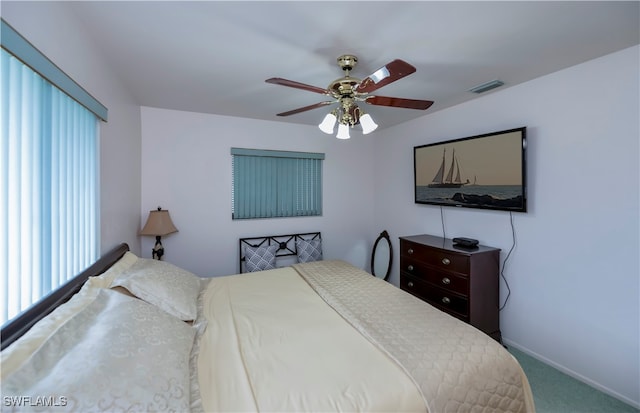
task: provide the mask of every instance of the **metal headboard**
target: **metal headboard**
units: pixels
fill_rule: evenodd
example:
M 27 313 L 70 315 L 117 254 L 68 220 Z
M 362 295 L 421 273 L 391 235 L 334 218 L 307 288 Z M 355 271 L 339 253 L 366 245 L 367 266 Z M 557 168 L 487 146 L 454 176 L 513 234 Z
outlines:
M 305 233 L 267 236 L 248 238 L 243 238 L 239 239 L 239 272 L 243 273 L 243 266 L 242 264 L 245 259 L 244 254 L 244 248 L 248 246 L 251 247 L 256 247 L 278 245 L 279 247 L 276 253 L 276 257 L 293 256 L 297 256 L 297 240 L 321 240 L 321 232 L 311 232 L 309 233 Z

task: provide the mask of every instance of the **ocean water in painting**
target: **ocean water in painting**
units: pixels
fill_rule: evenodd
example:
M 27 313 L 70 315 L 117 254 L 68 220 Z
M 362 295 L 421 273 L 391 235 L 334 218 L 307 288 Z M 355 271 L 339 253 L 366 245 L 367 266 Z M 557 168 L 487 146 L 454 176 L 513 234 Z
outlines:
M 518 197 L 522 195 L 522 186 L 518 185 L 465 185 L 458 188 L 431 188 L 427 186 L 416 186 L 416 202 L 436 202 L 442 204 L 458 205 L 465 202 L 460 199 L 464 199 L 464 195 L 473 195 L 469 199 L 477 200 L 479 196 L 484 197 L 489 196 L 497 201 L 518 200 Z M 455 194 L 462 194 L 462 197 Z M 470 201 L 469 203 L 476 203 Z

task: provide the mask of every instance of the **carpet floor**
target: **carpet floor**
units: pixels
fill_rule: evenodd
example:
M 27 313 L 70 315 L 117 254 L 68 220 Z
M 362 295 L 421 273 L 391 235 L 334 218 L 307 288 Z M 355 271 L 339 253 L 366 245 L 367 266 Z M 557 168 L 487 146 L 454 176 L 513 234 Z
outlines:
M 537 413 L 639 413 L 639 410 L 588 385 L 575 379 L 532 357 L 516 349 L 509 347 L 509 352 L 514 355 L 520 363 L 528 378 L 533 394 Z

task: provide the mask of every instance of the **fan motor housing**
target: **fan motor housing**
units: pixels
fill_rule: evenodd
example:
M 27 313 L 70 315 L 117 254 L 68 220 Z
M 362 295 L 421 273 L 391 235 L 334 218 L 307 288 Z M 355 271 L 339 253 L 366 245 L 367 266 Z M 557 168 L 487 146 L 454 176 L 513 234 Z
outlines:
M 347 76 L 334 80 L 327 88 L 335 98 L 338 98 L 347 96 L 351 97 L 354 93 L 354 88 L 360 83 L 360 79 L 359 79 Z
M 360 83 L 360 79 L 350 77 L 349 73 L 357 64 L 358 58 L 353 55 L 346 54 L 337 58 L 337 62 L 341 69 L 345 72 L 345 76 L 333 81 L 327 88 L 335 98 L 348 97 L 353 97 L 355 87 Z

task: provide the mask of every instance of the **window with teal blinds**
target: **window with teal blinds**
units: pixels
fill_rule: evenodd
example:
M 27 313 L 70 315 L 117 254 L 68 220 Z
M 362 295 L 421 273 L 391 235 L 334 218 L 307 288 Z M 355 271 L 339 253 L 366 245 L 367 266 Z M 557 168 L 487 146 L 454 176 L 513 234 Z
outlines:
M 99 117 L 43 74 L 42 66 L 26 64 L 38 52 L 2 21 L 2 31 L 0 109 L 0 325 L 5 323 L 93 263 L 99 254 Z M 41 57 L 39 63 L 49 62 Z M 106 110 L 101 117 L 106 120 Z
M 232 148 L 232 219 L 250 219 L 284 217 L 317 216 L 322 215 L 322 162 L 325 154 L 315 153 Z

